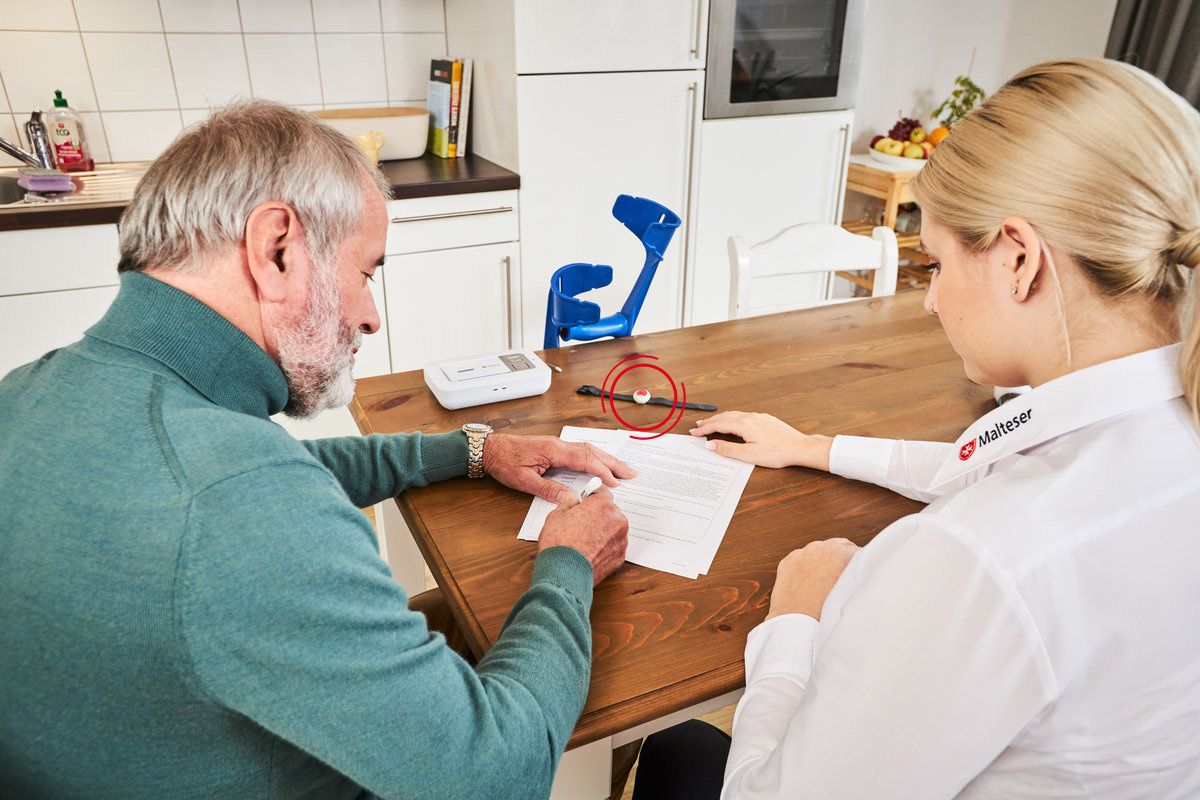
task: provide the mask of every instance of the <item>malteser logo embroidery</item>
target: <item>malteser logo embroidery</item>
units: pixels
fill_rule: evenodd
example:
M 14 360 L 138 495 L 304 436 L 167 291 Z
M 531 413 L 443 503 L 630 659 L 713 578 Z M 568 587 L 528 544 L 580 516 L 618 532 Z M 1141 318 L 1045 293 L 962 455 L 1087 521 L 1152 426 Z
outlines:
M 995 423 L 991 428 L 981 433 L 978 437 L 967 442 L 962 446 L 959 452 L 959 460 L 965 461 L 971 458 L 978 448 L 995 441 L 1006 434 L 1014 431 L 1024 423 L 1028 422 L 1031 418 L 1032 410 L 1026 410 L 1009 420 Z

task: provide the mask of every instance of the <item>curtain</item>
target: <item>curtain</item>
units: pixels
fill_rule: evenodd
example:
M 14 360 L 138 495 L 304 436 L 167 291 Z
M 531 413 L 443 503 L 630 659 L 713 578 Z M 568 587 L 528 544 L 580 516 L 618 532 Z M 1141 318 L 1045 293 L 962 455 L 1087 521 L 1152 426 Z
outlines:
M 1200 0 L 1118 0 L 1106 49 L 1105 56 L 1133 64 L 1153 74 L 1194 106 L 1200 109 Z

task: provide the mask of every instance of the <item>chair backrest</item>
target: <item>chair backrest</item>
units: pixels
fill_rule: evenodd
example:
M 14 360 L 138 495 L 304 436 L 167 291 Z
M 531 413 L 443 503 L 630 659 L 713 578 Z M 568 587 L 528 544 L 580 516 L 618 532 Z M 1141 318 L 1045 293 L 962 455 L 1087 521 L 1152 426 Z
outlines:
M 837 225 L 805 223 L 791 226 L 756 244 L 748 244 L 742 237 L 732 236 L 727 240 L 730 263 L 730 319 L 785 311 L 837 301 L 788 298 L 780 295 L 785 276 L 843 271 L 875 270 L 873 297 L 895 294 L 898 271 L 898 247 L 893 229 L 883 226 L 875 227 L 871 237 L 854 234 Z

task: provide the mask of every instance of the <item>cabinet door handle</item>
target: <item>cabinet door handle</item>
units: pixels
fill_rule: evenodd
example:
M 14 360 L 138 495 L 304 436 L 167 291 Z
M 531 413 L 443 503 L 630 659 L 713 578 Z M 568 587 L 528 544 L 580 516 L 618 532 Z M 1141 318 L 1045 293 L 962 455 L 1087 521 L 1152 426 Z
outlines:
M 511 280 L 511 257 L 507 255 L 503 257 L 504 271 L 504 294 L 506 305 L 507 337 L 507 348 L 513 348 Z
M 511 213 L 514 209 L 510 206 L 503 206 L 501 207 L 453 212 L 447 212 L 424 215 L 392 218 L 390 223 L 400 223 L 464 217 L 480 215 L 503 213 Z
M 693 174 L 695 162 L 696 132 L 696 119 L 698 108 L 698 81 L 693 81 L 688 85 L 689 101 L 689 117 L 687 145 L 688 156 L 686 162 L 687 175 L 685 184 L 683 246 L 682 251 L 678 322 L 680 327 L 684 326 L 687 320 L 688 290 L 688 263 L 690 256 L 689 238 L 694 225 L 692 200 L 693 188 Z
M 696 0 L 695 11 L 695 28 L 693 46 L 690 52 L 692 58 L 697 60 L 700 56 L 702 20 L 703 0 Z
M 840 211 L 844 196 L 848 165 L 847 163 L 849 140 L 850 124 L 846 123 L 840 127 L 841 140 L 839 148 L 838 175 L 835 185 L 835 192 L 831 209 L 831 224 L 839 224 Z

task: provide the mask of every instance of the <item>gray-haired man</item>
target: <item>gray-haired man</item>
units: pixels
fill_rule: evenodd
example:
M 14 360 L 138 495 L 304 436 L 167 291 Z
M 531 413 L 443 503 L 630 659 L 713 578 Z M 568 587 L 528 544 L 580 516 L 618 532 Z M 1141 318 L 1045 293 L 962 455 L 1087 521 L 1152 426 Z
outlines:
M 0 473 L 6 477 L 0 519 L 0 781 L 5 797 L 480 797 L 543 797 L 588 690 L 591 587 L 623 562 L 627 524 L 605 490 L 580 502 L 541 474 L 555 464 L 590 470 L 612 485 L 633 472 L 610 456 L 550 439 L 492 435 L 484 441 L 481 467 L 502 483 L 561 502 L 545 525 L 530 585 L 492 651 L 472 669 L 413 611 L 377 556 L 373 532 L 357 509 L 415 486 L 467 473 L 469 454 L 465 434 L 376 436 L 296 442 L 267 418 L 275 411 L 306 415 L 348 401 L 358 339 L 380 325 L 367 284 L 382 262 L 387 220 L 380 177 L 348 140 L 305 114 L 260 101 L 227 109 L 181 137 L 151 166 L 121 224 L 122 288 L 110 311 L 81 341 L 12 372 L 0 384 Z

